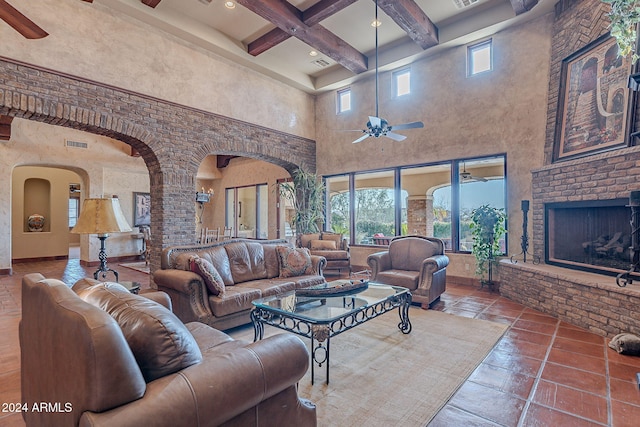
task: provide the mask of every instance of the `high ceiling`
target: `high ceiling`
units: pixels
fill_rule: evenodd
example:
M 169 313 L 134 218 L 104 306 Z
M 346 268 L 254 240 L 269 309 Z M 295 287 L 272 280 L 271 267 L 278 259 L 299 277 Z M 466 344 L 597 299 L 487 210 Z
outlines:
M 231 2 L 235 7 L 227 8 L 222 0 L 84 0 L 96 7 L 112 9 L 167 32 L 178 38 L 306 91 L 316 93 L 337 88 L 369 74 L 375 69 L 375 28 L 371 25 L 375 15 L 375 2 L 370 0 L 238 0 Z M 381 69 L 401 66 L 436 52 L 446 47 L 464 44 L 490 35 L 510 25 L 516 25 L 551 11 L 558 0 L 378 0 L 379 38 L 379 64 Z M 7 2 L 0 0 L 0 18 L 7 20 Z M 317 52 L 317 56 L 310 56 L 311 51 Z

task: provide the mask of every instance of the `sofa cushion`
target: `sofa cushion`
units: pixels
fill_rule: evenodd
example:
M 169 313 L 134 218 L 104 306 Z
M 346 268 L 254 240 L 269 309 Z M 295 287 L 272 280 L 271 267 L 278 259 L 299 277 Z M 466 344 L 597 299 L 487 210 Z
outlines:
M 326 232 L 322 233 L 321 238 L 324 241 L 330 241 L 335 242 L 335 244 L 337 249 L 343 249 L 342 244 L 343 239 L 343 235 L 342 234 L 334 233 L 329 233 Z
M 264 252 L 260 243 L 233 242 L 225 245 L 224 246 L 228 256 L 232 276 L 235 284 L 242 283 L 248 281 L 266 278 L 267 274 L 266 267 L 264 263 Z
M 189 253 L 182 253 L 176 256 L 174 262 L 174 268 L 180 270 L 190 271 L 190 260 L 193 255 L 196 255 L 192 252 L 187 252 Z
M 388 283 L 397 286 L 405 287 L 411 290 L 417 289 L 419 277 L 419 271 L 413 271 L 399 270 L 394 269 L 378 272 L 376 277 L 376 281 L 380 281 L 382 283 Z
M 220 275 L 223 279 L 225 286 L 230 286 L 234 285 L 234 280 L 231 271 L 230 261 L 224 246 L 215 246 L 198 252 L 198 255 L 212 263 Z
M 301 247 L 308 248 L 310 248 L 310 244 L 312 240 L 320 240 L 321 238 L 321 234 L 319 233 L 311 233 L 309 234 L 302 234 L 300 237 L 300 243 Z
M 110 314 L 118 323 L 136 359 L 146 381 L 148 382 L 175 372 L 202 361 L 202 355 L 198 345 L 191 334 L 182 322 L 170 311 L 161 305 L 142 296 L 132 294 L 122 286 L 116 283 L 103 283 L 81 290 L 78 295 L 87 302 L 100 308 Z
M 319 250 L 336 250 L 337 248 L 336 242 L 332 240 L 312 240 L 310 243 L 310 248 L 312 251 Z
M 278 246 L 276 250 L 279 258 L 280 276 L 284 278 L 305 275 L 309 275 L 313 274 L 313 269 L 309 249 L 305 248 L 294 248 L 286 246 Z
M 310 254 L 325 257 L 328 261 L 335 260 L 348 260 L 350 257 L 348 252 L 344 250 L 313 250 Z
M 225 290 L 225 285 L 223 280 L 216 268 L 208 260 L 201 258 L 197 255 L 193 255 L 190 259 L 191 270 L 201 276 L 210 292 L 214 295 L 224 294 Z
M 262 244 L 264 252 L 264 258 L 267 275 L 266 279 L 267 278 L 274 278 L 279 276 L 279 263 L 276 248 L 279 245 L 273 244 Z
M 220 296 L 209 296 L 209 304 L 214 315 L 219 318 L 246 310 L 250 310 L 253 306 L 252 301 L 261 298 L 261 290 L 249 288 L 243 285 L 239 285 L 226 288 L 225 294 Z

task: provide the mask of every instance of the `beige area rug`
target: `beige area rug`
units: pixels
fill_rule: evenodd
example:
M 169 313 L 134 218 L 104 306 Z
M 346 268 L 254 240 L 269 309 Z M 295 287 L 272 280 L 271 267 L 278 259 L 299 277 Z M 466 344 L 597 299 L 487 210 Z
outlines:
M 150 274 L 150 269 L 148 265 L 147 266 L 144 260 L 140 262 L 125 263 L 121 263 L 118 265 L 128 268 L 141 272 L 148 274 Z
M 411 334 L 403 335 L 397 327 L 400 318 L 395 310 L 332 338 L 330 350 L 330 383 L 326 385 L 325 366 L 315 369 L 315 386 L 310 383 L 310 368 L 299 384 L 299 394 L 317 404 L 318 427 L 333 426 L 425 426 L 438 412 L 486 356 L 507 329 L 507 325 L 481 320 L 471 319 L 434 311 L 411 307 L 409 316 L 413 327 Z M 253 340 L 253 328 L 232 332 L 234 338 Z M 265 336 L 284 332 L 272 327 L 265 327 Z M 310 340 L 302 338 L 308 346 Z

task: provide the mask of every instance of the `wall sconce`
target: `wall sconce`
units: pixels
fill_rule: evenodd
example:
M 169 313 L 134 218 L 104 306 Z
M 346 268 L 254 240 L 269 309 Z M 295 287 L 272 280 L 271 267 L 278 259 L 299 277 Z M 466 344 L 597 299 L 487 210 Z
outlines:
M 196 202 L 201 203 L 199 204 L 211 202 L 210 201 L 211 196 L 213 196 L 214 192 L 211 188 L 206 192 L 205 193 L 204 187 L 202 187 L 201 192 L 196 192 Z

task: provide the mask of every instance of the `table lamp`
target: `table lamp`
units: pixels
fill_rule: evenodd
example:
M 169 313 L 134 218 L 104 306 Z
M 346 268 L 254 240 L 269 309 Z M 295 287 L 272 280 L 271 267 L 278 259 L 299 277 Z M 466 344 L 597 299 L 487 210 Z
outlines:
M 70 233 L 81 234 L 97 234 L 101 244 L 99 255 L 100 266 L 93 275 L 96 280 L 101 272 L 103 280 L 111 270 L 114 274 L 118 283 L 118 272 L 107 267 L 107 257 L 105 249 L 105 241 L 110 233 L 130 232 L 132 230 L 126 220 L 122 211 L 117 197 L 111 198 L 92 198 L 84 200 L 81 212 L 76 224 Z

